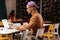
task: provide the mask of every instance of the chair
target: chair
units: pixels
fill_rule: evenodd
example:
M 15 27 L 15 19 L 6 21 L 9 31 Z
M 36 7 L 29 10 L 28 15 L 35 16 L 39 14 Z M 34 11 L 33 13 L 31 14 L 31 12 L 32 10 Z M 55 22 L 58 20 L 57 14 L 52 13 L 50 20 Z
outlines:
M 0 27 L 4 25 L 3 24 L 1 20 L 0 23 Z
M 22 40 L 23 38 L 23 32 L 21 30 L 19 33 L 15 33 L 14 35 L 14 39 L 17 40 Z
M 36 40 L 39 40 L 37 38 L 40 37 L 42 38 L 42 36 L 44 32 L 44 28 L 40 29 L 37 30 L 36 38 Z
M 58 27 L 59 29 L 59 23 L 56 23 L 54 27 L 54 33 L 56 37 L 56 34 L 59 39 Z
M 37 36 L 32 36 L 32 40 L 40 40 L 41 39 L 42 40 L 42 36 L 44 32 L 44 28 L 40 29 L 38 29 L 36 35 Z
M 11 36 L 12 36 L 12 33 L 9 37 L 9 34 L 2 34 L 4 35 L 0 34 L 0 40 L 13 40 Z
M 54 40 L 54 32 L 53 34 L 54 28 L 54 24 L 51 24 L 49 27 L 48 32 L 43 34 L 42 36 L 45 37 L 49 38 L 47 39 L 50 40 L 51 37 L 52 39 L 53 40 Z
M 27 30 L 22 33 L 24 33 L 23 38 L 23 40 L 31 40 L 31 36 L 29 35 L 31 35 L 31 31 Z

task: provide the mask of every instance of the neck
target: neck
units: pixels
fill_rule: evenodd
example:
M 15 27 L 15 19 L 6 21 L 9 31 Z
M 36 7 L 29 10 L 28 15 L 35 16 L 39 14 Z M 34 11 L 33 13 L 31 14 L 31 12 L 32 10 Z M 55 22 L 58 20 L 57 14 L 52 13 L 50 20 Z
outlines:
M 37 10 L 33 10 L 31 15 L 35 15 L 33 14 L 37 13 Z

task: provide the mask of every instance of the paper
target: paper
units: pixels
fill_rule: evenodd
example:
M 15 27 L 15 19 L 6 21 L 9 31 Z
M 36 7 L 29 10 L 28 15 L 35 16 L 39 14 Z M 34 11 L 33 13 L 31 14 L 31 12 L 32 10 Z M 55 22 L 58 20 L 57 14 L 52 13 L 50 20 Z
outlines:
M 28 22 L 24 22 L 23 24 L 24 26 L 28 24 Z
M 13 23 L 13 27 L 14 26 L 18 27 L 21 26 L 21 23 Z

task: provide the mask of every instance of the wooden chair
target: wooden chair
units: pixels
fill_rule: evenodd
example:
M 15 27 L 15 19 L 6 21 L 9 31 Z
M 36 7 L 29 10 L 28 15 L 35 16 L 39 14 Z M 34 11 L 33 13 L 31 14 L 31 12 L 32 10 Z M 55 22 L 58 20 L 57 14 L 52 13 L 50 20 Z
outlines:
M 3 24 L 1 20 L 0 23 L 0 27 L 4 25 Z
M 54 24 L 51 24 L 49 27 L 49 29 L 47 33 L 45 33 L 41 36 L 49 38 L 47 39 L 50 40 L 51 37 L 52 39 L 53 40 L 54 40 L 54 31 L 53 33 L 54 29 Z
M 7 34 L 0 34 L 0 40 L 12 40 L 12 39 L 11 35 Z

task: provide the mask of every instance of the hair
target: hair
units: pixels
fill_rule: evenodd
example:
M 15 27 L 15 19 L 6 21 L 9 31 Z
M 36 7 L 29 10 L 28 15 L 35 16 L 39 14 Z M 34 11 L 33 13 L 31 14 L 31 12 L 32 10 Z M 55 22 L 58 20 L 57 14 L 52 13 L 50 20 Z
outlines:
M 12 15 L 12 17 L 16 15 L 14 14 L 15 12 L 13 9 L 9 15 L 9 19 Z
M 39 8 L 34 1 L 31 1 L 26 4 L 31 7 Z
M 10 14 L 10 15 L 14 16 L 14 12 L 16 11 L 12 10 Z

